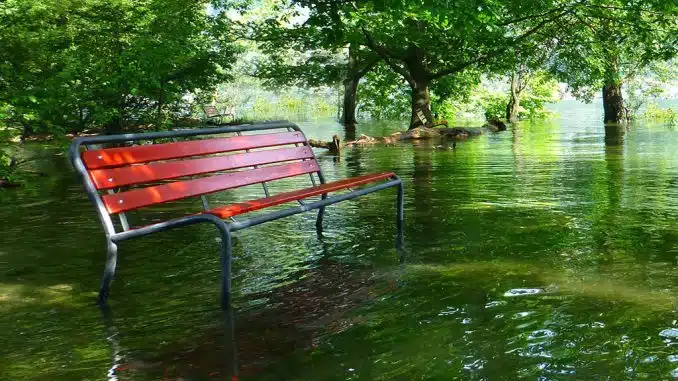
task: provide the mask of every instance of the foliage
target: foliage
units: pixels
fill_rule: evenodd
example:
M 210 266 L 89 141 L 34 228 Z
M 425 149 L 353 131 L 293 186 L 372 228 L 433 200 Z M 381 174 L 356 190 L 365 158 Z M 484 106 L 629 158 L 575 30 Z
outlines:
M 546 104 L 556 102 L 555 96 L 558 86 L 556 81 L 546 73 L 541 71 L 534 74 L 526 89 L 526 93 L 522 96 L 521 103 L 522 108 L 519 114 L 519 119 L 545 119 L 551 116 L 551 113 L 545 108 Z
M 266 120 L 277 119 L 308 120 L 335 115 L 337 111 L 337 105 L 331 101 L 337 98 L 337 92 L 331 88 L 322 87 L 307 89 L 295 87 L 285 87 L 274 90 L 269 89 L 262 80 L 246 76 L 242 76 L 229 83 L 219 85 L 214 92 L 209 94 L 209 98 L 213 99 L 218 109 L 231 113 L 236 120 Z
M 508 92 L 505 84 L 498 79 L 492 79 L 471 87 L 469 96 L 459 99 L 446 98 L 435 110 L 440 110 L 440 117 L 452 123 L 460 123 L 477 122 L 481 120 L 498 119 L 504 119 L 509 98 Z M 546 105 L 556 101 L 555 94 L 557 85 L 546 73 L 539 73 L 532 78 L 521 97 L 521 104 L 519 119 L 524 120 L 531 120 L 548 119 L 554 115 L 546 109 Z
M 0 51 L 0 102 L 12 105 L 12 112 L 4 118 L 7 123 L 28 124 L 32 132 L 76 132 L 95 126 L 106 125 L 108 131 L 115 131 L 131 123 L 164 123 L 166 113 L 181 113 L 181 99 L 186 93 L 202 88 L 209 88 L 228 78 L 228 70 L 236 52 L 228 37 L 229 24 L 224 18 L 207 14 L 205 1 L 115 0 L 59 1 L 9 0 L 0 4 L 0 42 L 5 48 Z
M 506 105 L 509 100 L 509 96 L 505 94 L 492 93 L 487 95 L 482 99 L 485 119 L 487 120 L 496 119 L 500 120 L 505 118 L 506 112 Z
M 15 130 L 7 127 L 0 127 L 0 181 L 4 180 L 10 182 L 15 182 L 17 179 L 17 168 L 19 151 L 18 153 L 17 145 L 11 142 L 16 139 L 17 134 Z
M 329 36 L 340 36 L 334 40 L 366 45 L 410 86 L 411 104 L 417 104 L 428 119 L 432 119 L 430 88 L 437 86 L 441 89 L 467 82 L 454 80 L 435 86 L 435 82 L 446 82 L 447 76 L 468 78 L 467 70 L 473 72 L 478 82 L 480 72 L 506 66 L 500 57 L 511 54 L 512 49 L 520 47 L 537 36 L 536 32 L 560 16 L 562 9 L 554 9 L 554 2 L 547 0 L 518 0 L 502 2 L 450 2 L 445 0 L 424 2 L 414 1 L 386 1 L 328 2 L 317 0 L 300 0 L 292 3 L 306 8 L 309 13 L 307 24 L 317 26 L 326 33 L 318 36 L 318 45 L 322 46 Z M 443 90 L 438 95 L 441 103 L 453 93 Z M 533 14 L 533 10 L 545 11 Z M 460 85 L 457 89 L 469 89 Z M 418 119 L 413 117 L 413 124 Z
M 402 78 L 392 71 L 384 64 L 379 64 L 370 72 L 366 75 L 358 89 L 359 107 L 358 105 L 359 113 L 363 116 L 378 120 L 399 120 L 405 118 L 409 112 L 409 103 L 410 93 Z
M 404 79 L 382 62 L 366 75 L 359 88 L 360 112 L 364 116 L 379 120 L 392 119 L 403 119 L 409 115 L 411 106 L 411 90 Z M 457 110 L 466 106 L 470 103 L 480 81 L 480 73 L 468 70 L 463 73 L 448 76 L 432 83 L 431 88 L 431 109 L 438 119 L 453 119 Z
M 642 115 L 645 119 L 657 122 L 662 122 L 669 126 L 676 126 L 678 123 L 678 112 L 671 107 L 667 108 L 663 108 L 659 106 L 655 103 L 650 103 L 647 107 L 645 111 Z
M 676 52 L 678 44 L 676 30 L 678 26 L 678 8 L 673 1 L 655 0 L 641 2 L 628 0 L 606 0 L 587 3 L 580 3 L 573 8 L 561 26 L 566 33 L 557 35 L 557 50 L 554 58 L 550 63 L 550 69 L 560 80 L 569 84 L 574 95 L 581 99 L 589 101 L 593 98 L 594 94 L 607 84 L 619 85 L 639 74 L 652 62 L 670 59 Z
M 664 96 L 667 87 L 678 84 L 678 62 L 674 60 L 663 62 L 653 62 L 641 73 L 627 80 L 625 89 L 627 94 L 626 104 L 632 118 L 640 117 L 643 108 L 648 107 L 655 101 Z

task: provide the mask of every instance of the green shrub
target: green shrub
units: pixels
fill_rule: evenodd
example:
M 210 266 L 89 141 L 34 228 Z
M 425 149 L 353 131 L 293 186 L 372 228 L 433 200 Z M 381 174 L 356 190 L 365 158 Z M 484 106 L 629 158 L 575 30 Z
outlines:
M 659 106 L 655 103 L 650 103 L 642 116 L 647 120 L 652 120 L 650 121 L 665 123 L 670 126 L 675 126 L 678 122 L 678 116 L 676 112 L 671 108 L 663 108 Z

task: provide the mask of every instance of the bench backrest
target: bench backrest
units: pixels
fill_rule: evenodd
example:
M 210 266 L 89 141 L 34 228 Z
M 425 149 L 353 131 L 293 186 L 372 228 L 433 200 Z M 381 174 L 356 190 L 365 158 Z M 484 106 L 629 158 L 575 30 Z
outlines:
M 296 176 L 318 174 L 319 180 L 323 182 L 320 169 L 306 138 L 296 125 L 285 122 L 258 125 L 240 126 L 158 133 L 120 135 L 76 139 L 71 148 L 71 159 L 85 181 L 90 194 L 109 216 L 148 206 L 250 185 Z M 234 133 L 238 135 L 232 136 L 144 145 L 139 145 L 81 151 L 80 146 L 108 142 L 124 142 L 221 133 Z M 256 134 L 240 135 L 244 131 L 257 131 Z M 110 192 L 117 188 L 120 192 Z

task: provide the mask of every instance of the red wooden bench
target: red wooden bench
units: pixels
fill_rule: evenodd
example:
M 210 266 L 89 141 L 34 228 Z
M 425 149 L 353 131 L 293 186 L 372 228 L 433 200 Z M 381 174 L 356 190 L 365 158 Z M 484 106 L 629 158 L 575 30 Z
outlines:
M 189 130 L 76 138 L 70 148 L 70 158 L 84 184 L 89 197 L 94 204 L 106 236 L 108 255 L 98 301 L 103 304 L 108 296 L 117 261 L 117 244 L 122 241 L 178 227 L 205 222 L 215 224 L 221 234 L 222 250 L 222 306 L 227 309 L 230 303 L 231 281 L 231 232 L 287 216 L 318 209 L 316 224 L 317 231 L 321 235 L 324 208 L 328 205 L 391 187 L 397 187 L 397 245 L 402 247 L 403 201 L 403 183 L 393 172 L 373 174 L 332 182 L 326 181 L 304 134 L 296 125 L 288 122 L 273 122 L 264 124 L 208 128 Z M 203 210 L 190 215 L 142 227 L 130 226 L 125 212 L 191 197 L 201 197 Z M 263 184 L 264 197 L 211 208 L 205 195 L 254 184 Z M 267 183 L 277 180 L 301 175 L 310 176 L 311 187 L 270 195 Z M 238 220 L 233 217 L 269 207 L 297 201 L 295 206 Z M 164 140 L 173 140 L 156 144 L 128 145 L 133 142 Z M 97 148 L 117 142 L 116 148 Z M 112 217 L 117 215 L 120 222 L 117 229 Z M 350 189 L 368 184 L 373 185 L 355 190 Z M 179 138 L 195 138 L 199 139 L 177 141 Z M 319 195 L 319 199 L 303 200 Z

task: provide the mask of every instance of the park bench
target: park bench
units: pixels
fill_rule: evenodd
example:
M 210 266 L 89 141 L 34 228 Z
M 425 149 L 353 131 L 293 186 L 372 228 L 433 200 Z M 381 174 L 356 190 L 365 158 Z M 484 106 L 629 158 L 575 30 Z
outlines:
M 222 307 L 229 308 L 231 289 L 231 245 L 233 232 L 273 220 L 317 209 L 316 230 L 321 235 L 325 206 L 391 187 L 397 187 L 397 246 L 403 246 L 403 183 L 393 172 L 371 174 L 327 183 L 305 135 L 295 124 L 283 121 L 261 124 L 203 128 L 199 129 L 75 138 L 70 147 L 70 159 L 84 184 L 87 194 L 94 205 L 105 232 L 108 254 L 98 300 L 102 304 L 106 302 L 116 267 L 119 242 L 179 227 L 200 223 L 211 223 L 217 227 L 221 237 L 222 291 Z M 130 226 L 126 213 L 142 208 L 193 197 L 201 197 L 202 211 L 145 226 Z M 255 184 L 263 184 L 263 198 L 211 207 L 205 195 Z M 304 175 L 310 177 L 310 187 L 270 195 L 267 182 Z M 297 205 L 235 220 L 236 216 L 291 202 Z M 153 142 L 150 144 L 133 144 L 141 142 Z M 117 215 L 119 224 L 112 218 Z M 353 189 L 368 184 L 372 186 Z
M 226 116 L 230 116 L 234 122 L 235 120 L 235 114 L 227 112 L 218 110 L 216 106 L 211 105 L 207 105 L 202 107 L 207 120 L 216 120 L 218 124 L 222 124 Z

